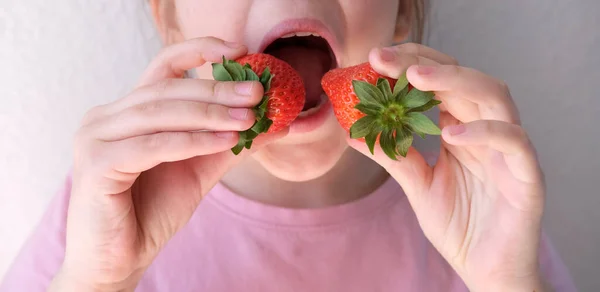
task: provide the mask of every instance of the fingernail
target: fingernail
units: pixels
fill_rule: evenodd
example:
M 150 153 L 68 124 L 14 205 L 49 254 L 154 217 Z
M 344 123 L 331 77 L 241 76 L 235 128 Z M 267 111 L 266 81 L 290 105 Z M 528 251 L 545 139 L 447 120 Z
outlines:
M 226 41 L 224 43 L 227 47 L 231 48 L 236 49 L 242 46 L 242 44 L 236 42 L 232 42 Z
M 245 95 L 247 96 L 251 94 L 252 90 L 253 87 L 255 83 L 253 82 L 239 82 L 235 84 L 234 89 L 236 93 L 241 95 Z
M 452 136 L 456 136 L 464 133 L 465 131 L 466 133 L 466 129 L 465 125 L 461 124 L 462 125 L 449 126 L 448 129 L 448 133 Z
M 245 108 L 231 108 L 230 110 L 229 108 L 229 113 L 232 118 L 238 120 L 246 120 L 248 117 L 248 112 L 249 110 Z
M 215 132 L 215 136 L 222 138 L 230 138 L 235 134 L 232 132 Z
M 388 47 L 380 49 L 380 57 L 382 61 L 387 62 L 393 62 L 396 58 L 396 54 L 394 50 L 391 48 Z
M 420 75 L 428 75 L 434 73 L 437 68 L 432 66 L 418 66 L 417 69 L 417 73 Z

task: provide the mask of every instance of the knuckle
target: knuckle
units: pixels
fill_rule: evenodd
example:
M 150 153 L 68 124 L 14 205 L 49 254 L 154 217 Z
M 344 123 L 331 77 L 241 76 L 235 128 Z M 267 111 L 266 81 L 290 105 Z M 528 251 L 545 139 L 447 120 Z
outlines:
M 194 112 L 202 119 L 210 119 L 211 111 L 211 106 L 210 104 L 202 103 L 197 103 L 194 107 Z
M 167 91 L 174 86 L 175 79 L 169 78 L 168 79 L 164 79 L 159 81 L 153 86 L 154 90 L 153 94 L 155 99 L 159 99 L 165 97 Z
M 205 119 L 209 121 L 213 121 L 222 120 L 225 116 L 225 108 L 222 106 L 215 104 L 202 104 L 200 109 L 202 112 Z
M 481 131 L 486 134 L 490 134 L 498 131 L 499 130 L 497 126 L 499 125 L 493 121 L 486 121 L 481 124 Z
M 73 155 L 74 165 L 76 169 L 83 170 L 89 174 L 98 174 L 109 169 L 110 161 L 111 161 L 107 155 L 104 144 L 97 141 L 95 142 L 87 140 L 85 144 L 79 144 L 74 148 Z
M 217 43 L 222 42 L 222 40 L 214 36 L 204 36 L 206 37 L 201 37 L 196 40 L 200 42 Z
M 95 106 L 93 107 L 85 113 L 81 121 L 81 126 L 86 125 L 91 123 L 99 117 L 104 111 L 105 106 L 103 105 L 98 105 L 100 106 Z
M 524 146 L 530 145 L 531 143 L 529 136 L 525 129 L 523 127 L 516 125 L 512 126 L 514 127 L 515 135 L 519 141 L 521 141 Z
M 398 49 L 404 53 L 411 54 L 419 55 L 420 54 L 422 49 L 421 46 L 421 45 L 414 43 L 406 43 L 401 45 L 400 46 L 399 44 Z
M 151 116 L 155 115 L 164 109 L 164 102 L 160 101 L 150 101 L 152 102 L 147 102 L 139 104 L 133 106 L 133 111 L 134 111 L 139 114 L 144 115 Z
M 169 46 L 164 46 L 166 47 L 162 47 L 158 52 L 157 55 L 158 57 L 163 56 L 167 54 L 168 54 L 171 49 L 171 47 Z
M 158 66 L 163 63 L 165 59 L 167 59 L 173 49 L 172 46 L 163 46 L 158 52 L 147 68 L 147 70 L 151 70 L 156 68 Z
M 75 136 L 73 143 L 73 157 L 76 164 L 81 161 L 87 157 L 86 153 L 88 149 L 90 144 L 88 140 L 81 134 L 77 133 Z
M 400 57 L 396 59 L 396 63 L 389 67 L 392 67 L 389 69 L 394 71 L 391 73 L 397 75 L 402 73 L 408 69 L 410 67 L 414 65 L 418 65 L 420 62 L 419 63 L 419 58 L 417 55 L 401 52 L 403 53 L 398 53 L 396 54 Z
M 508 84 L 505 81 L 501 80 L 497 80 L 498 88 L 500 94 L 505 97 L 510 97 L 511 95 L 510 88 Z
M 448 64 L 451 65 L 459 66 L 459 63 L 457 59 L 451 56 L 448 56 Z
M 451 64 L 453 65 L 448 65 L 446 66 L 451 74 L 453 74 L 457 76 L 461 76 L 464 75 L 464 70 L 466 70 L 466 69 L 460 66 Z
M 487 100 L 484 104 L 479 105 L 482 109 L 486 110 L 491 113 L 500 113 L 501 110 L 503 114 L 504 112 L 504 105 L 501 99 L 493 96 Z
M 87 144 L 90 139 L 89 138 L 89 127 L 85 126 L 78 128 L 75 133 L 73 141 L 74 147 L 77 148 Z
M 151 65 L 155 65 L 164 64 L 165 60 L 166 60 L 170 59 L 173 54 L 177 51 L 178 46 L 182 45 L 180 44 L 172 44 L 174 45 L 163 46 L 158 52 L 156 56 L 153 60 L 151 64 Z M 149 67 L 152 68 L 152 66 Z
M 228 84 L 224 82 L 217 81 L 212 83 L 212 96 L 216 98 L 221 97 L 227 89 Z
M 168 143 L 170 139 L 169 135 L 163 133 L 160 133 L 156 134 L 145 136 L 141 139 L 141 143 L 143 146 L 143 148 L 150 150 L 159 149 L 163 146 Z

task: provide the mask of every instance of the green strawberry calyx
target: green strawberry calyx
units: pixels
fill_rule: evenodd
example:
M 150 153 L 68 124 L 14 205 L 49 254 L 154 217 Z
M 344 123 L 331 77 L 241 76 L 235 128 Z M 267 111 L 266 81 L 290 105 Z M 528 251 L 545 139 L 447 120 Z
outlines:
M 415 88 L 409 89 L 409 83 L 404 73 L 397 81 L 392 92 L 389 81 L 384 78 L 379 78 L 376 85 L 363 81 L 353 80 L 352 84 L 355 92 L 360 102 L 354 107 L 366 115 L 354 123 L 350 129 L 350 138 L 355 139 L 364 138 L 372 155 L 374 153 L 374 149 L 377 138 L 379 137 L 380 147 L 389 158 L 397 160 L 399 155 L 405 158 L 414 139 L 412 134 L 416 134 L 423 138 L 427 135 L 441 135 L 441 129 L 423 113 L 441 103 L 439 100 L 434 99 L 434 93 L 421 91 Z
M 272 120 L 266 117 L 269 98 L 266 93 L 269 91 L 273 76 L 267 66 L 259 77 L 252 69 L 249 64 L 242 65 L 235 61 L 226 59 L 223 55 L 223 63 L 212 63 L 212 69 L 213 78 L 218 81 L 259 81 L 262 85 L 265 93 L 260 103 L 253 108 L 256 117 L 256 121 L 250 129 L 239 132 L 239 139 L 238 144 L 231 149 L 235 155 L 239 154 L 244 148 L 250 149 L 254 139 L 260 134 L 267 132 L 273 123 Z

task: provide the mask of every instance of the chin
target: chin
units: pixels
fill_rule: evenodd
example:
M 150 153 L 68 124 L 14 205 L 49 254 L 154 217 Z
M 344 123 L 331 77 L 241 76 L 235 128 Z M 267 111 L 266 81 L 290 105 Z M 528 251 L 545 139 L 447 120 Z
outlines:
M 340 128 L 334 118 L 329 120 L 319 129 L 310 133 L 292 134 L 278 141 L 263 148 L 252 156 L 258 163 L 272 175 L 282 180 L 294 182 L 303 182 L 313 180 L 321 177 L 334 168 L 348 147 L 345 137 L 348 134 Z

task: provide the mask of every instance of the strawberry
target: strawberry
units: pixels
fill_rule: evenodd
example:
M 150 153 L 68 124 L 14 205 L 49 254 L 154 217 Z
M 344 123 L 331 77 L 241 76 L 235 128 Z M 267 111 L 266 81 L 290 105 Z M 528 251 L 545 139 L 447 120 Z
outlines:
M 245 148 L 250 149 L 253 139 L 262 133 L 273 133 L 281 130 L 290 125 L 297 117 L 303 109 L 305 101 L 305 88 L 301 77 L 298 72 L 287 63 L 270 55 L 260 53 L 244 56 L 234 61 L 223 58 L 223 63 L 213 63 L 213 76 L 216 81 L 260 81 L 264 88 L 264 95 L 260 103 L 253 108 L 257 120 L 251 129 L 240 132 L 240 138 L 238 144 L 231 150 L 237 155 Z
M 393 160 L 397 160 L 398 155 L 406 157 L 408 151 L 413 142 L 413 133 L 425 138 L 425 134 L 434 135 L 440 135 L 441 131 L 429 118 L 422 113 L 441 103 L 440 101 L 434 99 L 434 93 L 421 91 L 411 86 L 404 74 L 397 80 L 383 76 L 373 70 L 368 62 L 351 67 L 334 69 L 325 74 L 322 79 L 321 84 L 333 107 L 334 113 L 340 124 L 349 134 L 352 139 L 359 139 L 365 141 L 373 155 L 375 143 L 379 139 L 380 146 L 385 154 Z

